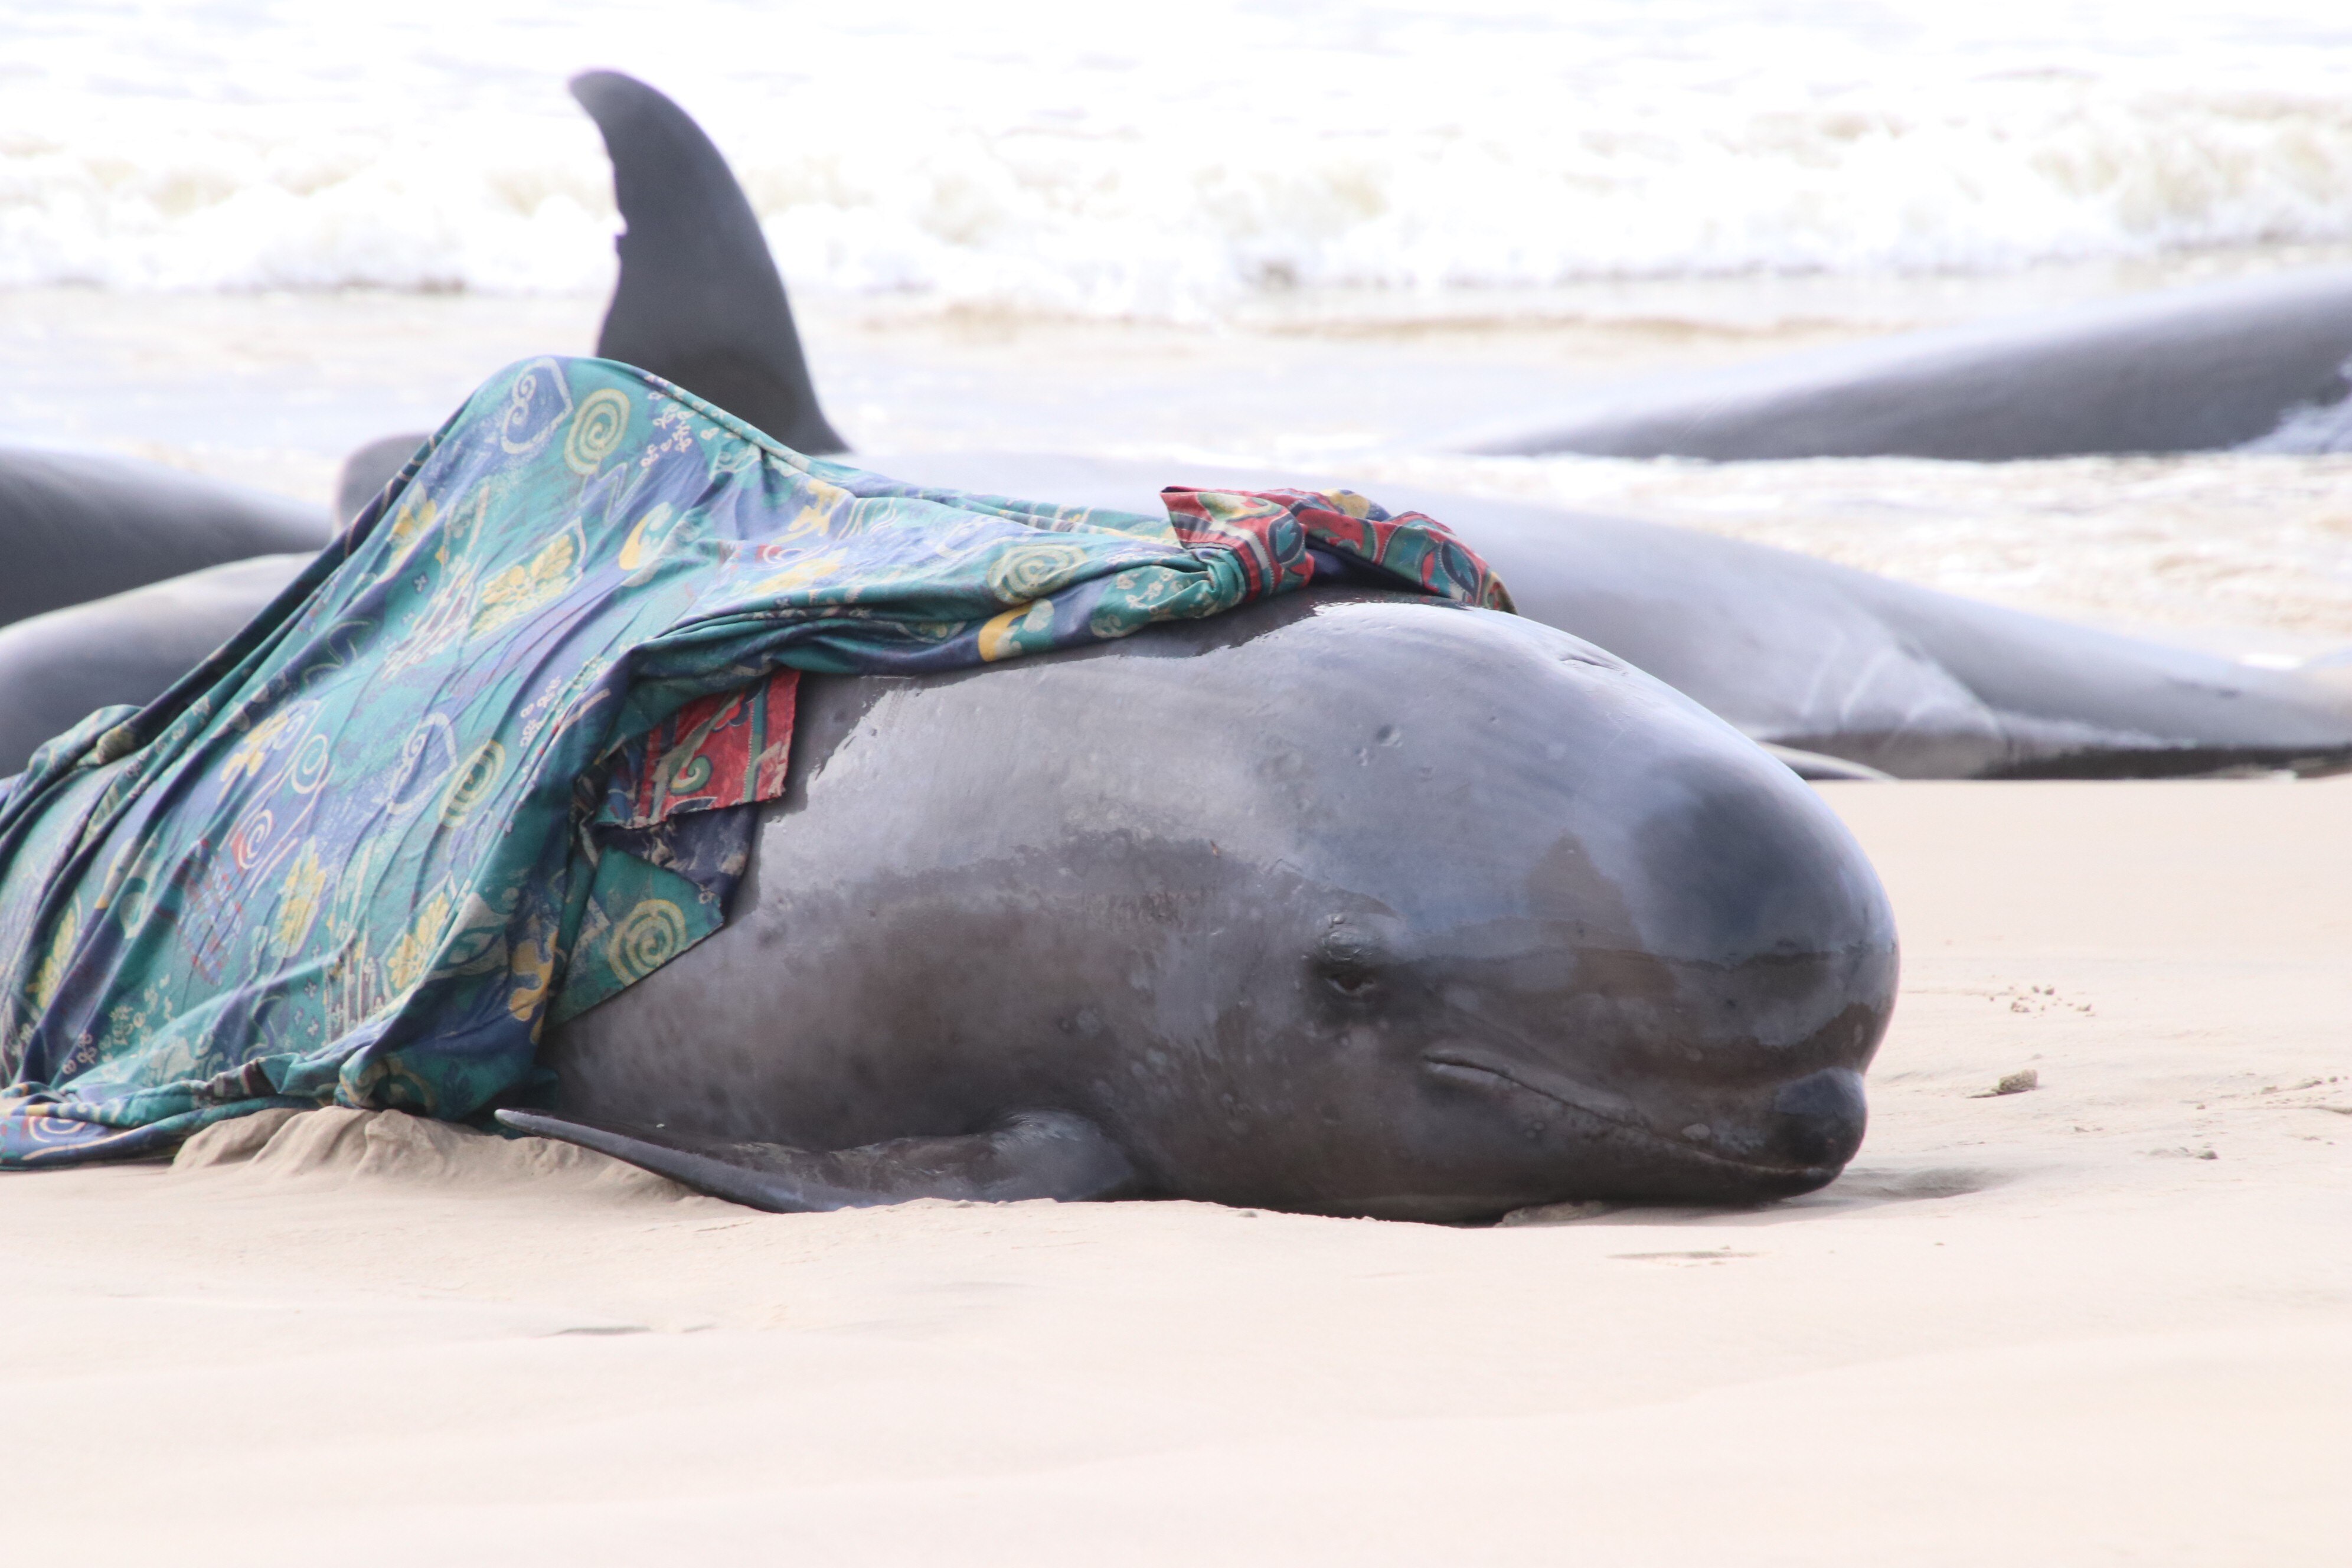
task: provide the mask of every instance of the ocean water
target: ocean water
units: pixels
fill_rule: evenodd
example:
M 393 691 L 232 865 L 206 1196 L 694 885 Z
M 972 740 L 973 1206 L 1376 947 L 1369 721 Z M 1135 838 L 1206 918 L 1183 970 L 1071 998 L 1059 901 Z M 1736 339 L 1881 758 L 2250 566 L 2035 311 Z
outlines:
M 1966 593 L 2275 659 L 2352 644 L 2352 459 L 2272 453 L 1988 466 L 1894 462 L 1724 465 L 1459 458 L 1435 449 L 1448 432 L 1500 422 L 1598 383 L 2183 280 L 2352 258 L 2352 6 L 2337 4 L 1640 3 L 1371 6 L 1220 0 L 1157 6 L 642 0 L 414 0 L 364 17 L 326 3 L 0 0 L 0 436 L 128 451 L 323 500 L 342 451 L 378 434 L 428 426 L 503 362 L 592 346 L 617 225 L 600 141 L 562 85 L 578 68 L 623 68 L 677 96 L 734 161 L 786 273 L 834 422 L 864 449 L 988 447 L 1090 451 L 1167 463 L 1275 462 L 1376 488 L 1384 478 L 1629 512 L 1777 543 Z
M 2103 5 L 1933 0 L 1743 5 L 1701 0 L 1385 6 L 1250 0 L 1130 5 L 732 0 L 415 0 L 367 9 L 318 0 L 16 0 L 0 9 L 0 284 L 193 289 L 341 287 L 593 291 L 608 279 L 611 200 L 595 136 L 562 90 L 567 74 L 593 64 L 629 69 L 687 101 L 733 158 L 792 278 L 806 286 L 1051 313 L 1199 321 L 1302 289 L 1432 296 L 1611 279 L 1749 274 L 1986 271 L 2061 260 L 2144 258 L 2214 247 L 2352 242 L 2352 7 L 2322 0 L 2143 0 Z

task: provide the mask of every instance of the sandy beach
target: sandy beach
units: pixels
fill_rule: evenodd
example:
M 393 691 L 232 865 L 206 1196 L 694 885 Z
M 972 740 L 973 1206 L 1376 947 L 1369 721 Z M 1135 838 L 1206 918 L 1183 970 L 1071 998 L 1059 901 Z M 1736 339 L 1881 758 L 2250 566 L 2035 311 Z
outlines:
M 1754 1212 L 1566 1211 L 1485 1230 L 1308 1218 L 1181 1204 L 908 1207 L 810 1216 L 758 1215 L 578 1152 L 336 1111 L 205 1139 L 170 1165 L 0 1178 L 0 1325 L 13 1348 L 12 1467 L 42 1489 L 10 1522 L 14 1553 L 208 1563 L 737 1561 L 992 1563 L 2336 1563 L 2352 1516 L 2340 1463 L 2352 1439 L 2352 1060 L 2347 1054 L 2352 784 L 2200 784 L 1829 786 L 1888 882 L 1905 933 L 1905 995 L 1872 1076 L 1873 1129 L 1850 1173 L 1818 1195 Z M 1987 1094 L 2029 1068 L 2039 1089 Z
M 1860 1158 L 1823 1192 L 1755 1210 L 1560 1205 L 1477 1228 L 1318 1218 L 1187 1203 L 904 1206 L 801 1216 L 756 1214 L 572 1147 L 348 1110 L 271 1114 L 208 1130 L 171 1162 L 0 1174 L 0 1301 L 15 1498 L 0 1562 L 407 1567 L 503 1563 L 1188 1564 L 2339 1568 L 2352 1551 L 2352 781 L 1820 785 L 1879 868 L 1902 928 L 1904 980 Z M 1471 456 L 1462 439 L 1605 385 L 2161 289 L 2352 263 L 2352 32 L 2316 0 L 1958 8 L 1918 1 L 1357 8 L 1256 0 L 1117 10 L 674 0 L 654 26 L 634 0 L 421 0 L 381 16 L 255 0 L 122 11 L 34 0 L 0 21 L 0 442 L 137 457 L 325 506 L 352 447 L 438 424 L 504 363 L 592 351 L 614 273 L 610 167 L 562 82 L 583 67 L 625 68 L 677 96 L 732 160 L 787 280 L 825 411 L 859 455 L 992 449 L 1282 469 L 1364 489 L 1407 485 L 1636 517 L 1777 546 L 2016 607 L 2352 681 L 2352 454 L 2234 450 L 1959 464 L 1907 458 L 1727 463 Z

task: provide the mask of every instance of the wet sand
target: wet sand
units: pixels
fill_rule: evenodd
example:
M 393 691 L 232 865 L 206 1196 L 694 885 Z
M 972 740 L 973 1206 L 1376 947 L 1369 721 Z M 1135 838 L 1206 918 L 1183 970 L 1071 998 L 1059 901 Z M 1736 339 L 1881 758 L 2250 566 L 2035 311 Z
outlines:
M 12 1349 L 12 1556 L 204 1563 L 735 1561 L 1644 1564 L 2337 1563 L 2352 1519 L 2341 1457 L 2352 1448 L 2352 783 L 1831 786 L 1889 884 L 1905 934 L 1905 995 L 1873 1077 L 1874 1129 L 1852 1173 L 1816 1196 L 1749 1213 L 1623 1210 L 1480 1230 L 1307 1218 L 1181 1204 L 907 1207 L 822 1216 L 761 1216 L 585 1157 L 330 1111 L 293 1123 L 255 1158 L 0 1178 L 0 1327 Z M 2039 1089 L 1986 1094 L 2030 1068 Z

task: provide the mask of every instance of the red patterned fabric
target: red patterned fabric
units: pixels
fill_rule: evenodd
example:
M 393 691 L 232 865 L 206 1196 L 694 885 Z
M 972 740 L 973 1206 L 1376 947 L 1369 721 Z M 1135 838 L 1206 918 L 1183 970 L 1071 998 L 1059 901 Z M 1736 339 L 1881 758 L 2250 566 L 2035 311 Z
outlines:
M 1419 512 L 1391 514 L 1361 495 L 1344 490 L 1221 491 L 1170 486 L 1160 492 L 1178 539 L 1190 548 L 1216 547 L 1231 552 L 1244 569 L 1251 598 L 1298 588 L 1314 580 L 1318 567 L 1314 552 L 1327 552 L 1336 570 L 1346 561 L 1400 580 L 1398 585 L 1465 604 L 1509 612 L 1513 607 L 1508 593 L 1490 567 L 1444 525 Z
M 687 703 L 625 752 L 607 794 L 608 810 L 624 827 L 646 827 L 685 812 L 713 810 L 775 798 L 783 793 L 788 767 L 799 671 L 782 668 L 750 688 L 704 697 Z

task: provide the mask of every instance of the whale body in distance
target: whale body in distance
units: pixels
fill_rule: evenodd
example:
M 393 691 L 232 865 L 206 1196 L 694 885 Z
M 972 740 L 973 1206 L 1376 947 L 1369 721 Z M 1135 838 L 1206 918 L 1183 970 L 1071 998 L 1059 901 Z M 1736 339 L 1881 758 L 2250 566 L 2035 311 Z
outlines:
M 142 706 L 157 698 L 261 612 L 312 561 L 311 553 L 284 553 L 232 562 L 20 620 L 0 628 L 0 778 L 21 770 L 37 747 L 99 709 L 116 704 Z
M 293 500 L 125 457 L 0 445 L 0 625 L 228 562 L 287 552 L 317 552 L 333 532 L 330 517 Z
M 1594 642 L 1698 700 L 1761 743 L 1834 758 L 1901 778 L 2165 777 L 2279 769 L 2315 775 L 2352 767 L 2352 691 L 2292 669 L 2263 668 L 1949 595 L 1770 547 L 1642 521 L 1382 483 L 1365 488 L 1386 507 L 1425 511 L 1457 530 L 1502 575 L 1520 613 Z M 1168 465 L 1052 455 L 978 452 L 862 453 L 858 462 L 907 482 L 1154 513 Z M 1213 488 L 1328 487 L 1329 478 L 1185 466 L 1183 482 Z
M 1679 457 L 1719 461 L 1889 456 L 1983 461 L 2090 455 L 2172 453 L 2255 446 L 2282 451 L 2352 447 L 2352 426 L 2343 417 L 2352 352 L 2352 268 L 2330 267 L 2185 287 L 1934 331 L 1892 335 L 1703 373 L 1598 388 L 1548 412 L 1444 442 L 1454 448 L 1491 455 L 1577 454 L 1624 458 Z

